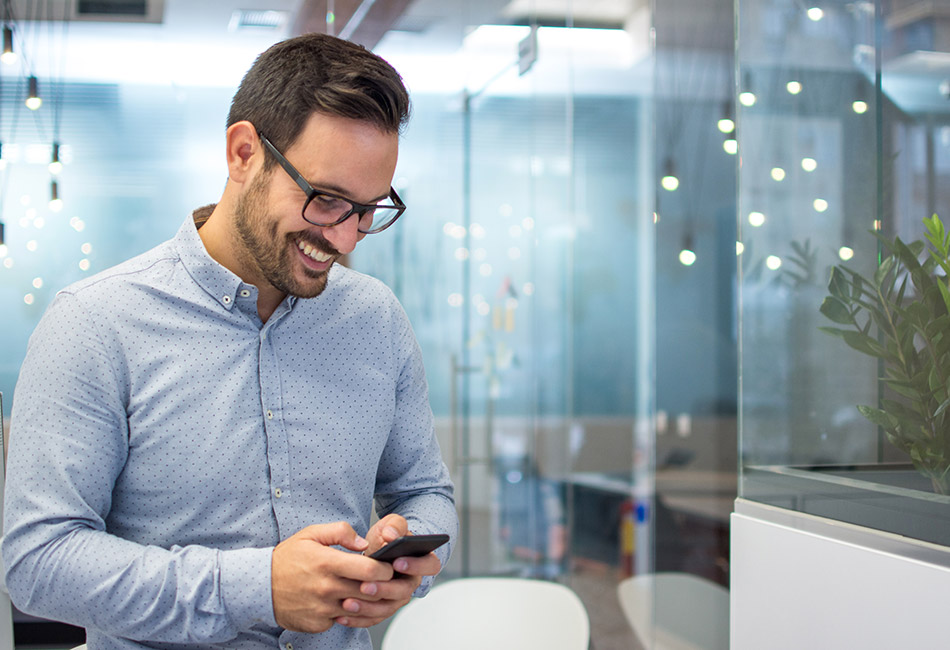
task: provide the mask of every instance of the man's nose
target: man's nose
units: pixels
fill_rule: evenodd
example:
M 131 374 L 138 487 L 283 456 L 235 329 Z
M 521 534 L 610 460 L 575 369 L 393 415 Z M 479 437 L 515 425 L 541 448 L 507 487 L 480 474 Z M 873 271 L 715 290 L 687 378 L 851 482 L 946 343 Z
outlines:
M 359 216 L 355 213 L 342 222 L 333 226 L 323 226 L 322 233 L 324 237 L 340 254 L 345 255 L 353 251 L 356 245 L 366 234 L 358 232 Z

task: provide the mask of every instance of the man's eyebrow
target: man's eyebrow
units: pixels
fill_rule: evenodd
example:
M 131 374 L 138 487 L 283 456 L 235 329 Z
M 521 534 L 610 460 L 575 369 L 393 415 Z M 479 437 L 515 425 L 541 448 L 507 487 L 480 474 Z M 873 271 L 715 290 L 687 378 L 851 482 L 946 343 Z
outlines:
M 351 201 L 355 201 L 358 203 L 365 204 L 361 201 L 357 201 L 351 197 L 344 188 L 330 184 L 315 184 L 308 181 L 317 192 L 327 192 L 341 196 Z M 390 197 L 390 194 L 388 190 L 387 193 L 370 200 L 367 204 L 371 205 Z

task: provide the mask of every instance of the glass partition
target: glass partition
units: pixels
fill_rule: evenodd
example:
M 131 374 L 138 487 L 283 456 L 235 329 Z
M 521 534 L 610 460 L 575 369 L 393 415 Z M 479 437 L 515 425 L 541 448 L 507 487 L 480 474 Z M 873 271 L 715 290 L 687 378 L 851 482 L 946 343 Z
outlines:
M 942 544 L 949 544 L 947 478 L 950 444 L 946 407 L 947 249 L 939 223 L 924 224 L 933 215 L 946 220 L 949 197 L 940 180 L 948 170 L 950 143 L 950 56 L 946 50 L 950 27 L 944 3 L 884 2 L 829 2 L 812 5 L 786 0 L 740 0 L 738 5 L 739 205 L 741 308 L 741 495 L 750 499 Z
M 639 16 L 638 29 L 625 29 L 629 7 L 597 23 L 563 7 L 541 11 L 531 3 L 512 2 L 503 7 L 467 1 L 435 22 L 431 5 L 416 3 L 403 20 L 457 26 L 454 41 L 436 27 L 422 35 L 396 29 L 376 49 L 402 71 L 413 94 L 415 115 L 402 143 L 396 186 L 409 206 L 397 237 L 364 241 L 353 256 L 352 266 L 380 277 L 395 288 L 407 310 L 423 349 L 440 439 L 455 482 L 463 532 L 444 579 L 476 575 L 518 576 L 564 582 L 580 594 L 591 618 L 593 648 L 637 648 L 634 633 L 620 609 L 616 586 L 626 576 L 652 567 L 647 520 L 635 523 L 635 495 L 646 513 L 651 498 L 653 318 L 652 66 L 648 12 Z M 435 59 L 431 48 L 445 47 Z

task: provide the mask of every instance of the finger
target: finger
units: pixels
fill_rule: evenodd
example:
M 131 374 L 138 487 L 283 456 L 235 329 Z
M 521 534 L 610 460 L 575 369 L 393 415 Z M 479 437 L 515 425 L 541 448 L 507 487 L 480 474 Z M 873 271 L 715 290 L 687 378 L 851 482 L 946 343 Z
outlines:
M 384 618 L 373 618 L 357 616 L 344 616 L 336 619 L 333 621 L 346 627 L 357 628 L 362 628 L 371 627 L 387 619 Z
M 372 597 L 366 596 L 361 587 L 361 594 L 358 598 L 364 601 L 392 601 L 403 602 L 408 601 L 419 586 L 422 580 L 422 576 L 414 576 L 404 575 L 395 578 L 389 581 L 378 583 L 376 592 Z
M 367 535 L 369 546 L 368 553 L 374 552 L 386 544 L 408 533 L 408 524 L 402 516 L 395 514 L 391 514 L 382 518 L 372 526 Z
M 371 602 L 365 601 L 358 599 L 345 599 L 342 603 L 342 616 L 350 618 L 369 618 L 373 619 L 388 618 L 394 614 L 397 610 L 409 602 L 410 598 L 408 593 L 404 598 L 397 600 L 386 600 Z
M 338 545 L 353 551 L 363 551 L 369 546 L 367 540 L 357 534 L 350 524 L 341 521 L 329 524 L 319 524 L 308 526 L 295 534 L 326 546 Z
M 379 527 L 381 531 L 384 542 L 390 542 L 402 536 L 410 534 L 407 521 L 401 515 L 395 514 L 391 514 L 382 518 L 379 523 Z
M 414 576 L 429 576 L 438 574 L 441 569 L 441 562 L 435 554 L 430 552 L 427 555 L 419 557 L 401 557 L 396 559 L 393 563 L 393 567 L 396 573 Z

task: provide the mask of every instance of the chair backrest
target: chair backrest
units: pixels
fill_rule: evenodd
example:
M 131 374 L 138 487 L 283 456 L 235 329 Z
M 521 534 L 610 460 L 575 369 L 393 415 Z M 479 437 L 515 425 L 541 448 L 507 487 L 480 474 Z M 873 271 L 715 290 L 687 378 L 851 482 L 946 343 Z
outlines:
M 636 576 L 623 580 L 618 586 L 618 596 L 623 612 L 643 647 L 652 650 L 729 650 L 729 593 L 727 589 L 711 581 L 694 575 L 682 573 L 658 573 Z
M 549 650 L 588 650 L 590 629 L 589 619 L 584 605 L 572 590 L 561 584 L 538 580 L 487 577 L 483 578 L 461 578 L 436 585 L 426 597 L 412 601 L 395 615 L 383 637 L 381 650 L 485 650 L 529 650 L 535 648 Z

